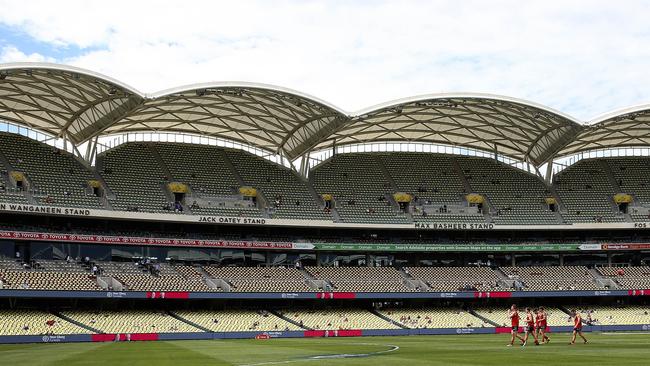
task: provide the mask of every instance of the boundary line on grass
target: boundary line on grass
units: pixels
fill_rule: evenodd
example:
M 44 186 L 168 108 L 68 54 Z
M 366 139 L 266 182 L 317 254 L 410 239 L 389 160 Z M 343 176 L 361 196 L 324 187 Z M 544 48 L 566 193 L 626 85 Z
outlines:
M 244 364 L 238 366 L 252 366 L 275 365 L 307 361 L 318 361 L 332 359 L 357 358 L 363 358 L 370 357 L 393 352 L 399 350 L 401 347 L 394 345 L 387 344 L 364 343 L 354 343 L 345 345 L 384 346 L 389 347 L 388 349 L 374 352 L 353 354 L 340 354 L 322 355 L 310 356 L 293 360 L 277 361 L 272 361 L 256 363 Z

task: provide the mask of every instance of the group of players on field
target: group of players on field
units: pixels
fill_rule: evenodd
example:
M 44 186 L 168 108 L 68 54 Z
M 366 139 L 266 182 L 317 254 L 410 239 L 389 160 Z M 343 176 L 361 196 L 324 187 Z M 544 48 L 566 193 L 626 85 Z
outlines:
M 515 338 L 520 339 L 522 347 L 526 345 L 531 334 L 534 340 L 534 345 L 539 345 L 540 341 L 544 343 L 549 343 L 550 339 L 547 335 L 547 323 L 548 315 L 543 306 L 537 309 L 525 308 L 525 318 L 524 337 L 519 336 L 519 331 L 520 315 L 517 306 L 513 304 L 508 311 L 508 317 L 511 322 L 511 342 L 506 346 L 513 346 Z M 588 342 L 584 336 L 582 330 L 582 318 L 579 312 L 574 309 L 570 312 L 574 322 L 574 326 L 571 340 L 569 344 L 573 345 L 578 335 L 583 339 L 584 343 Z

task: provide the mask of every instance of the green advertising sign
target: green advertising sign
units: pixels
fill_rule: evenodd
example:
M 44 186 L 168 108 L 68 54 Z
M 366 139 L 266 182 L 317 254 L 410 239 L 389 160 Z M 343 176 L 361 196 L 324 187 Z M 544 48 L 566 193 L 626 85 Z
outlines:
M 484 244 L 466 245 L 448 245 L 444 244 L 436 245 L 410 244 L 363 244 L 341 243 L 313 243 L 316 250 L 323 251 L 371 251 L 394 252 L 527 252 L 550 251 L 577 251 L 581 249 L 579 244 L 502 244 L 488 245 Z

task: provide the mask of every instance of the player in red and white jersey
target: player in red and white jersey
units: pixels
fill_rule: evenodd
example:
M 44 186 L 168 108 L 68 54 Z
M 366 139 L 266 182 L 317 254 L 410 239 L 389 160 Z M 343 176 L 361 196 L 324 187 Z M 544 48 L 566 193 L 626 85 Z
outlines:
M 535 322 L 535 316 L 532 311 L 531 308 L 527 307 L 526 310 L 526 319 L 525 317 L 526 326 L 524 340 L 522 346 L 526 346 L 529 335 L 533 335 L 535 345 L 539 345 L 535 327 L 536 323 Z
M 540 307 L 536 313 L 536 321 L 538 336 L 538 340 L 544 343 L 549 343 L 550 339 L 546 334 L 547 326 L 548 328 L 547 322 L 548 316 L 546 312 L 544 307 Z
M 519 329 L 519 322 L 520 318 L 517 306 L 514 303 L 508 311 L 508 317 L 511 323 L 511 342 L 506 346 L 511 346 L 514 344 L 515 338 L 518 338 L 523 344 L 524 340 L 521 336 L 518 335 Z
M 583 340 L 585 344 L 589 341 L 584 337 L 582 330 L 582 318 L 580 313 L 575 309 L 574 308 L 571 312 L 571 316 L 573 317 L 574 321 L 574 327 L 573 329 L 571 342 L 568 344 L 571 345 L 575 344 L 576 336 L 579 335 Z

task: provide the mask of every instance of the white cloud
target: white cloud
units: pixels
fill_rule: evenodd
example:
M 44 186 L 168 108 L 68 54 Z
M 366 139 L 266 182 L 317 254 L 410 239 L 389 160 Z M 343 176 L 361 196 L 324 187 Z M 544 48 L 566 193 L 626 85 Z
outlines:
M 0 63 L 23 62 L 53 62 L 55 61 L 52 57 L 47 57 L 38 53 L 25 54 L 14 46 L 5 46 L 0 51 Z
M 605 1 L 522 2 L 518 1 L 394 1 L 322 2 L 300 1 L 221 2 L 121 1 L 108 2 L 66 1 L 62 2 L 40 1 L 23 2 L 1 1 L 0 23 L 28 34 L 36 40 L 63 47 L 79 47 L 84 50 L 79 56 L 56 60 L 107 74 L 148 93 L 193 82 L 240 80 L 278 84 L 308 93 L 352 111 L 392 99 L 419 94 L 461 91 L 486 92 L 528 99 L 585 119 L 612 109 L 650 101 L 650 73 L 646 72 L 650 51 L 650 34 L 645 16 L 648 3 L 644 1 L 626 1 L 625 6 Z M 2 53 L 2 62 L 49 57 L 36 54 L 24 55 L 18 46 Z

